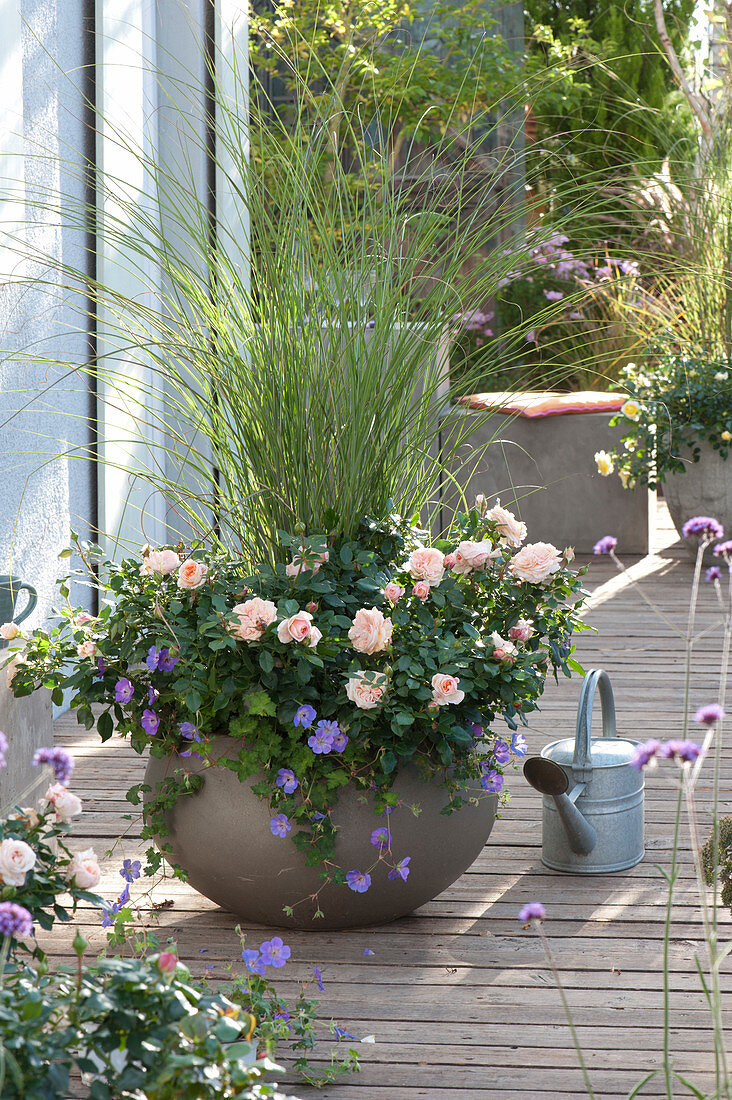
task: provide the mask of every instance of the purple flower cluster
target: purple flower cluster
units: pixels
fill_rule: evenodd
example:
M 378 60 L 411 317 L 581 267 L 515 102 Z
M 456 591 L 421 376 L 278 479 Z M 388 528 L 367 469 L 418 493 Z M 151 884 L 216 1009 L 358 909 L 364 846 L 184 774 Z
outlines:
M 609 554 L 616 549 L 618 539 L 612 536 L 608 535 L 601 538 L 593 547 L 593 555 L 599 555 Z
M 66 786 L 71 778 L 74 770 L 74 760 L 72 754 L 62 747 L 37 749 L 33 757 L 33 765 L 49 764 L 53 769 L 56 782 Z
M 700 707 L 696 712 L 694 716 L 694 721 L 699 724 L 711 726 L 723 720 L 725 716 L 725 712 L 723 708 L 720 704 L 714 703 Z
M 315 754 L 326 754 L 332 751 L 339 753 L 343 751 L 348 743 L 349 739 L 345 733 L 341 730 L 336 721 L 330 720 L 322 720 L 317 723 L 315 731 L 308 739 L 308 745 Z M 316 716 L 313 710 L 313 718 L 307 723 L 309 727 Z M 297 713 L 294 720 L 297 725 Z
M 536 901 L 528 903 L 521 908 L 518 915 L 518 919 L 523 923 L 527 923 L 533 920 L 543 921 L 546 916 L 546 910 L 542 903 Z
M 33 923 L 32 914 L 24 907 L 14 902 L 0 902 L 0 936 L 13 936 L 21 938 L 26 938 L 33 935 Z
M 494 335 L 493 330 L 489 327 L 489 323 L 494 317 L 493 312 L 484 312 L 477 310 L 454 314 L 451 319 L 460 322 L 464 331 L 479 334 L 476 343 L 480 346 L 484 339 L 490 338 Z
M 6 735 L 0 730 L 0 768 L 5 767 L 7 763 L 6 756 L 9 748 L 9 744 Z
M 629 764 L 638 770 L 642 770 L 657 759 L 674 759 L 680 764 L 693 763 L 704 754 L 703 748 L 695 742 L 688 740 L 671 740 L 664 742 L 652 739 L 637 747 Z
M 711 582 L 721 579 L 721 570 L 719 566 L 711 566 L 706 570 L 705 577 L 706 582 Z M 716 553 L 716 547 L 715 550 Z
M 722 538 L 724 534 L 724 530 L 721 524 L 714 518 L 705 516 L 696 516 L 686 521 L 682 529 L 682 537 L 689 538 L 695 535 L 702 539 L 709 541 Z
M 714 547 L 713 554 L 718 557 L 723 557 L 730 567 L 732 571 L 732 540 L 728 540 L 718 544 Z
M 283 967 L 292 954 L 289 946 L 285 945 L 280 937 L 275 936 L 269 941 L 264 941 L 260 946 L 259 950 L 253 949 L 243 949 L 242 958 L 248 970 L 253 973 L 263 976 L 267 967 L 271 966 L 276 969 Z

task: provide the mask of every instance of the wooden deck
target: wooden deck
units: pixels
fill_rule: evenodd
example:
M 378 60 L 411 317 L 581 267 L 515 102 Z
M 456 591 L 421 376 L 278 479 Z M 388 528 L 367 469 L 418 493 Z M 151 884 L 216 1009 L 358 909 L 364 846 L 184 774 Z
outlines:
M 586 1094 L 557 992 L 535 932 L 521 928 L 516 913 L 527 900 L 542 900 L 549 914 L 545 926 L 562 975 L 598 1099 L 626 1095 L 645 1073 L 661 1065 L 662 1031 L 661 961 L 666 890 L 656 865 L 669 862 L 674 805 L 673 767 L 667 764 L 648 777 L 646 797 L 647 859 L 632 870 L 612 875 L 569 876 L 547 870 L 540 862 L 540 799 L 517 773 L 511 782 L 512 800 L 477 862 L 453 887 L 411 916 L 387 926 L 342 933 L 286 933 L 293 959 L 280 973 L 284 993 L 311 976 L 316 962 L 323 974 L 322 1013 L 356 1036 L 375 1035 L 376 1043 L 358 1045 L 363 1071 L 333 1084 L 324 1094 L 293 1083 L 289 1090 L 303 1098 L 322 1094 L 331 1100 L 467 1100 L 506 1097 L 543 1100 Z M 605 667 L 614 681 L 620 731 L 634 738 L 679 736 L 684 649 L 668 627 L 657 620 L 607 558 L 593 559 L 587 584 L 593 595 L 586 619 L 596 630 L 579 637 L 579 658 L 586 668 Z M 123 742 L 101 745 L 67 716 L 57 722 L 58 741 L 74 750 L 78 762 L 73 787 L 85 800 L 85 812 L 75 835 L 102 852 L 114 848 L 101 891 L 111 900 L 120 892 L 120 860 L 139 851 L 138 826 L 123 798 L 127 787 L 141 777 L 142 763 Z M 678 1068 L 705 1089 L 711 1089 L 713 1060 L 708 1021 L 693 958 L 704 947 L 687 838 L 684 834 L 685 864 L 677 892 L 672 937 L 672 1027 Z M 172 938 L 194 973 L 224 979 L 228 964 L 240 965 L 234 918 L 185 886 L 168 880 L 143 904 L 143 920 L 163 940 Z M 669 617 L 684 627 L 692 567 L 663 513 L 654 555 L 633 561 L 632 570 Z M 580 681 L 578 677 L 549 688 L 527 735 L 532 753 L 556 737 L 573 735 Z M 719 632 L 715 630 L 698 645 L 691 707 L 717 699 Z M 711 586 L 703 586 L 698 626 L 706 626 L 719 618 Z M 105 945 L 98 912 L 87 911 L 81 918 L 93 947 Z M 724 763 L 723 811 L 732 812 L 732 753 Z M 712 786 L 707 765 L 698 788 L 702 808 Z M 664 1094 L 656 1080 L 643 1090 L 642 1097 Z M 326 1031 L 318 1055 L 326 1058 L 333 1042 Z M 263 929 L 251 927 L 250 943 L 266 938 Z M 55 944 L 62 955 L 69 952 L 69 936 Z M 166 900 L 174 905 L 154 911 L 151 905 Z

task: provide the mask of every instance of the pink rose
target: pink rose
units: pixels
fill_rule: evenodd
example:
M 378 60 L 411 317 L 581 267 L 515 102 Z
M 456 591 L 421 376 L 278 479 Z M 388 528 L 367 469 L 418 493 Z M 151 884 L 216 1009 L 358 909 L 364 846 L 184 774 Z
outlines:
M 561 568 L 562 561 L 560 553 L 553 545 L 539 542 L 534 544 L 529 544 L 521 549 L 509 562 L 508 569 L 516 578 L 533 583 L 541 583 Z
M 314 649 L 322 638 L 322 633 L 316 626 L 312 626 L 310 632 L 309 647 Z
M 493 632 L 490 637 L 491 642 L 494 647 L 493 657 L 500 662 L 510 662 L 514 660 L 517 654 L 516 646 L 510 641 L 503 639 L 498 632 Z
M 456 558 L 455 554 L 451 552 L 445 555 L 444 562 L 444 568 L 450 570 L 454 569 Z
M 180 557 L 175 551 L 168 549 L 159 549 L 150 551 L 143 559 L 140 569 L 142 575 L 159 575 L 168 576 L 180 568 Z M 197 587 L 200 585 L 187 585 L 183 587 Z
M 175 953 L 169 951 L 165 951 L 160 953 L 156 961 L 157 967 L 161 973 L 167 974 L 171 974 L 176 971 L 178 964 L 178 959 Z
M 459 678 L 452 675 L 437 673 L 432 677 L 433 701 L 438 706 L 453 704 L 458 704 L 463 701 L 465 695 L 463 691 L 459 689 Z
M 303 571 L 310 571 L 315 575 L 320 569 L 322 564 L 328 562 L 330 553 L 326 550 L 319 553 L 310 553 L 305 556 L 296 554 L 291 563 L 286 566 L 286 575 L 293 578 Z
M 237 638 L 247 641 L 259 641 L 268 627 L 277 619 L 277 607 L 272 601 L 264 600 L 259 597 L 252 597 L 244 603 L 233 607 L 231 613 L 237 620 L 229 625 L 228 629 Z
M 500 556 L 500 550 L 494 547 L 490 539 L 479 542 L 467 540 L 460 543 L 454 554 L 453 570 L 461 575 L 472 571 L 484 568 L 488 561 Z
M 95 656 L 97 652 L 97 646 L 93 640 L 88 640 L 77 646 L 77 655 L 81 658 L 89 658 Z
M 361 709 L 373 709 L 378 706 L 387 689 L 387 678 L 384 673 L 372 671 L 368 672 L 361 671 L 348 679 L 346 686 L 346 692 L 348 699 Z
M 200 587 L 204 582 L 208 573 L 208 565 L 204 562 L 197 561 L 192 559 L 188 559 L 179 566 L 177 581 L 178 588 L 188 590 L 194 590 Z
M 416 581 L 412 589 L 413 595 L 423 602 L 428 599 L 430 592 L 430 586 L 424 579 L 419 581 Z
M 26 874 L 34 865 L 36 861 L 36 854 L 28 844 L 21 840 L 9 838 L 0 842 L 0 879 L 6 886 L 22 886 L 25 882 Z
M 494 522 L 501 537 L 501 542 L 509 547 L 516 548 L 520 546 L 526 538 L 527 532 L 526 524 L 518 520 L 513 513 L 500 506 L 500 501 L 497 500 L 496 505 L 486 513 L 485 520 Z
M 386 649 L 391 642 L 392 636 L 392 620 L 385 617 L 380 610 L 375 608 L 368 609 L 362 608 L 357 611 L 348 635 L 353 646 L 357 651 L 370 654 Z
M 42 804 L 44 809 L 53 808 L 59 822 L 70 823 L 72 817 L 80 815 L 82 811 L 82 804 L 79 798 L 60 783 L 55 783 L 47 788 Z
M 533 625 L 533 620 L 520 618 L 515 625 L 510 628 L 509 633 L 509 637 L 515 641 L 526 642 L 537 632 Z
M 421 547 L 411 553 L 407 566 L 413 580 L 424 580 L 432 587 L 438 587 L 444 575 L 444 554 L 436 548 Z
M 404 594 L 405 590 L 403 587 L 392 581 L 389 581 L 384 588 L 384 595 L 387 600 L 394 604 L 398 602 Z
M 101 877 L 101 872 L 94 849 L 90 848 L 84 851 L 74 854 L 65 876 L 68 882 L 80 889 L 87 890 L 97 886 Z
M 310 638 L 312 627 L 311 625 L 313 616 L 308 612 L 299 610 L 295 614 L 279 623 L 277 630 L 279 640 L 284 643 L 297 642 L 303 642 Z

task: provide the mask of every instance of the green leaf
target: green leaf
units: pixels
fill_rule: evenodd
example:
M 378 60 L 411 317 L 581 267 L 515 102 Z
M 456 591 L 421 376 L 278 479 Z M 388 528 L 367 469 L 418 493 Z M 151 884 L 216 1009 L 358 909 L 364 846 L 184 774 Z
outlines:
M 271 673 L 274 668 L 274 658 L 272 654 L 269 650 L 262 650 L 259 655 L 259 664 L 261 669 L 266 673 Z

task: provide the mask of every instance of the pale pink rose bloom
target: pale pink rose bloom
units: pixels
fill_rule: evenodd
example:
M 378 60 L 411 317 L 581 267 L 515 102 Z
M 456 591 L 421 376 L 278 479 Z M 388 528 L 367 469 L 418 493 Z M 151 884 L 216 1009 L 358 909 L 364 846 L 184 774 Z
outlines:
M 289 577 L 297 576 L 301 571 L 310 571 L 314 574 L 320 570 L 322 564 L 328 562 L 329 558 L 329 553 L 327 550 L 314 555 L 308 555 L 308 561 L 301 555 L 296 555 L 291 562 L 286 567 L 286 575 Z
M 513 642 L 503 639 L 498 632 L 492 632 L 490 639 L 494 647 L 493 657 L 500 662 L 508 662 L 513 661 L 517 654 L 517 649 Z
M 444 567 L 450 570 L 454 569 L 456 558 L 455 554 L 451 552 L 445 555 L 444 562 Z
M 498 500 L 495 506 L 485 514 L 485 519 L 496 523 L 498 532 L 501 536 L 501 542 L 512 548 L 518 548 L 524 541 L 527 535 L 527 529 L 526 524 L 517 519 L 513 513 L 501 506 Z
M 306 611 L 298 611 L 292 616 L 280 622 L 277 629 L 278 638 L 282 643 L 297 642 L 302 642 L 310 638 L 313 615 Z
M 175 551 L 168 549 L 160 549 L 156 550 L 152 550 L 144 557 L 140 570 L 141 574 L 146 575 L 156 574 L 166 576 L 171 574 L 177 570 L 181 564 L 179 555 Z
M 231 614 L 237 617 L 238 621 L 230 624 L 228 629 L 237 638 L 247 641 L 259 641 L 268 627 L 277 619 L 277 607 L 272 601 L 264 600 L 259 597 L 252 597 L 244 603 L 233 607 Z
M 178 959 L 175 953 L 169 951 L 165 951 L 160 953 L 157 959 L 157 966 L 160 972 L 170 974 L 175 972 L 178 966 Z
M 509 633 L 509 637 L 515 641 L 526 642 L 537 632 L 533 625 L 533 620 L 520 618 L 515 625 L 510 628 Z
M 361 709 L 373 709 L 378 706 L 387 689 L 387 678 L 385 674 L 380 672 L 372 672 L 368 674 L 369 678 L 365 679 L 366 673 L 360 672 L 348 679 L 346 686 L 346 692 L 348 699 Z
M 444 554 L 436 548 L 421 547 L 411 553 L 407 567 L 414 580 L 424 580 L 432 587 L 438 587 L 444 575 Z
M 20 886 L 24 884 L 27 872 L 33 867 L 36 861 L 36 854 L 28 844 L 21 840 L 8 838 L 0 842 L 0 879 L 6 886 Z
M 309 640 L 309 648 L 315 648 L 319 642 L 322 638 L 322 633 L 316 626 L 312 626 L 311 628 Z
M 459 690 L 459 678 L 449 674 L 445 674 L 437 673 L 432 677 L 433 701 L 438 706 L 453 704 L 458 704 L 463 701 L 465 694 L 462 690 Z
M 5 623 L 0 626 L 0 637 L 7 641 L 15 639 L 21 632 L 17 624 L 11 621 Z
M 470 540 L 461 542 L 454 553 L 454 560 L 453 570 L 458 573 L 463 574 L 476 570 L 484 568 L 489 561 L 500 556 L 500 550 L 494 547 L 490 539 L 478 542 Z
M 425 580 L 415 581 L 412 591 L 414 596 L 424 602 L 429 598 L 430 590 L 430 586 Z
M 370 654 L 386 649 L 392 640 L 392 619 L 384 617 L 383 613 L 377 608 L 366 609 L 362 608 L 357 611 L 348 635 L 353 646 L 357 651 Z
M 91 889 L 97 886 L 101 878 L 101 872 L 94 849 L 90 848 L 74 855 L 65 876 L 68 881 L 80 889 Z
M 73 622 L 74 627 L 82 627 L 93 621 L 93 616 L 85 612 L 83 612 L 74 617 Z
M 187 590 L 194 590 L 202 586 L 208 573 L 208 565 L 204 562 L 197 561 L 192 559 L 187 559 L 178 568 L 177 584 L 179 588 Z
M 533 583 L 541 583 L 561 568 L 562 560 L 561 555 L 557 548 L 550 544 L 540 542 L 533 544 L 529 544 L 521 549 L 509 562 L 508 569 L 516 578 Z
M 42 801 L 43 809 L 53 808 L 56 814 L 57 820 L 68 824 L 72 817 L 80 815 L 82 811 L 82 804 L 79 798 L 60 783 L 56 783 L 49 786 Z
M 97 647 L 94 641 L 88 640 L 77 646 L 77 655 L 81 658 L 89 658 L 95 656 L 97 652 Z
M 384 588 L 384 595 L 387 600 L 394 604 L 398 602 L 404 594 L 405 590 L 403 587 L 392 581 L 389 581 Z

